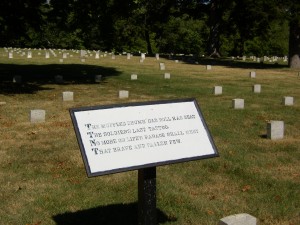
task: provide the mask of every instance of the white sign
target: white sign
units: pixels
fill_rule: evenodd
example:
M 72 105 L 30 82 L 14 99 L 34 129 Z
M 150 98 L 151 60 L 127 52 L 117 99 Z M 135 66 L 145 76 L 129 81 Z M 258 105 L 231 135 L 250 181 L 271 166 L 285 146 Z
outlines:
M 70 111 L 75 130 L 85 164 L 88 176 L 95 176 L 153 166 L 193 160 L 203 158 L 216 157 L 218 154 L 215 147 L 197 103 L 194 99 L 183 100 L 137 103 L 118 105 L 71 109 Z

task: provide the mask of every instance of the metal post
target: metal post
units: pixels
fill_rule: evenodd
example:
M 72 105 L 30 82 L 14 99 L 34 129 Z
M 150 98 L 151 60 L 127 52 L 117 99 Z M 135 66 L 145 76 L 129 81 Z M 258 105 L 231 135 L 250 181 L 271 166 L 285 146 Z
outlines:
M 156 200 L 156 167 L 152 167 L 150 168 L 146 168 L 138 170 L 138 201 L 139 221 L 139 225 L 157 225 L 157 221 Z

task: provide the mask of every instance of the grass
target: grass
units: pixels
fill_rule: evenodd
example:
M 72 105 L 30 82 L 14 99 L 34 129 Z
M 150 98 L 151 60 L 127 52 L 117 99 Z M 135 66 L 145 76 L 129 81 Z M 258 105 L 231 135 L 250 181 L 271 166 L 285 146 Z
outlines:
M 19 54 L 14 53 L 14 59 L 8 59 L 4 49 L 0 49 L 0 100 L 7 103 L 0 106 L 0 175 L 1 193 L 0 212 L 1 224 L 24 225 L 46 224 L 51 225 L 137 224 L 137 171 L 115 174 L 92 178 L 87 178 L 68 110 L 73 107 L 101 105 L 118 103 L 193 97 L 197 99 L 220 154 L 218 158 L 157 167 L 157 205 L 160 224 L 197 225 L 217 224 L 220 218 L 237 213 L 248 213 L 258 218 L 261 224 L 278 225 L 300 225 L 300 119 L 300 107 L 299 103 L 300 95 L 298 71 L 288 69 L 284 64 L 274 65 L 249 62 L 219 60 L 207 61 L 203 59 L 196 64 L 162 58 L 158 61 L 166 64 L 166 71 L 160 71 L 158 63 L 155 58 L 147 57 L 143 63 L 139 63 L 139 57 L 135 56 L 128 60 L 123 56 L 117 55 L 115 61 L 109 56 L 96 59 L 89 57 L 85 63 L 79 62 L 78 53 L 69 51 L 72 56 L 59 63 L 60 55 L 46 60 L 40 50 L 33 50 L 33 58 L 29 59 Z M 285 124 L 285 136 L 283 140 L 272 141 L 266 138 L 266 123 L 270 120 L 283 120 Z M 46 123 L 30 124 L 29 119 L 29 110 L 38 108 L 46 110 Z M 245 98 L 245 110 L 232 110 L 231 102 L 233 98 Z M 64 91 L 74 91 L 74 102 L 62 102 L 60 94 Z M 293 96 L 296 104 L 288 107 L 281 104 L 283 96 Z M 215 85 L 223 86 L 223 94 L 215 97 L 211 91 Z M 118 99 L 118 90 L 129 90 L 130 99 Z M 65 84 L 56 84 L 52 78 L 58 74 L 64 76 Z M 101 74 L 105 77 L 99 85 L 92 82 L 95 74 Z M 19 85 L 11 82 L 14 75 L 21 75 L 24 82 Z M 262 84 L 262 92 L 258 94 L 251 92 L 254 84 Z M 171 72 L 171 80 L 163 80 L 163 72 Z M 131 81 L 129 76 L 134 73 L 138 75 L 138 80 Z M 256 78 L 249 78 L 249 71 L 256 71 Z M 211 72 L 204 68 L 207 63 L 212 64 Z

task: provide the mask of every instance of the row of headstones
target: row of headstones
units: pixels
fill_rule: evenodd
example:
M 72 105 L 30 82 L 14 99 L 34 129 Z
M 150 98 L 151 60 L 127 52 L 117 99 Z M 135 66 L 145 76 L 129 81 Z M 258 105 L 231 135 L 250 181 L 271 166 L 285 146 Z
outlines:
M 246 61 L 248 59 L 255 62 L 262 62 L 260 61 L 268 62 L 266 61 L 271 62 L 276 62 L 280 60 L 284 61 L 282 62 L 286 62 L 288 61 L 288 57 L 286 56 L 282 57 L 274 56 L 270 57 L 266 56 L 261 57 L 251 56 L 248 58 L 246 57 L 248 56 L 244 56 L 240 57 L 241 56 L 233 57 L 234 56 L 230 57 L 234 60 L 235 59 L 239 59 L 237 60 L 242 59 L 244 61 Z

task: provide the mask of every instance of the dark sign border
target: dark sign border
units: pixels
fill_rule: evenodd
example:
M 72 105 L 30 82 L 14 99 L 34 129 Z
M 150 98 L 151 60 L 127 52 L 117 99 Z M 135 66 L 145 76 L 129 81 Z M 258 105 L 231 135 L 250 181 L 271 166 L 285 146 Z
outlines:
M 110 174 L 123 172 L 142 169 L 143 168 L 147 168 L 166 165 L 170 164 L 179 163 L 197 160 L 211 158 L 219 156 L 216 146 L 209 131 L 208 127 L 204 119 L 203 115 L 197 102 L 193 97 L 188 99 L 163 100 L 158 101 L 136 102 L 131 103 L 117 104 L 96 106 L 73 108 L 69 109 L 70 114 L 74 128 L 76 136 L 80 149 L 86 171 L 88 177 L 92 177 Z M 150 163 L 142 165 L 128 167 L 124 168 L 120 168 L 99 172 L 91 172 L 87 157 L 78 126 L 77 120 L 74 112 L 87 111 L 106 109 L 119 108 L 137 106 L 156 105 L 163 104 L 178 103 L 182 103 L 186 102 L 193 102 L 196 108 L 204 127 L 206 131 L 212 147 L 214 151 L 214 154 L 212 154 L 201 156 L 197 156 L 193 157 L 174 160 L 169 160 L 156 163 Z

